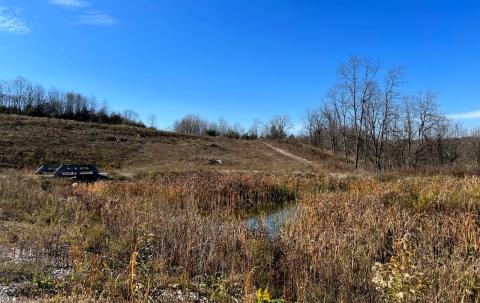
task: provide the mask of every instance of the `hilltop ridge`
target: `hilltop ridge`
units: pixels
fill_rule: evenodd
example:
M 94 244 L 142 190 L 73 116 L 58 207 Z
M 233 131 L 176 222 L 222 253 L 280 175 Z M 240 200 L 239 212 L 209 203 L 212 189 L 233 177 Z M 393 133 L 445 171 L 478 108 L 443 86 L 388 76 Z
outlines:
M 87 162 L 95 164 L 102 169 L 118 171 L 133 171 L 137 172 L 206 169 L 240 170 L 278 172 L 312 172 L 315 166 L 320 164 L 321 160 L 332 157 L 325 153 L 297 143 L 279 142 L 268 142 L 275 145 L 307 159 L 308 161 L 299 161 L 276 151 L 259 140 L 244 140 L 203 136 L 191 136 L 156 130 L 123 125 L 110 125 L 72 121 L 48 118 L 41 118 L 0 114 L 0 168 L 32 169 L 42 163 L 69 162 Z M 207 164 L 209 159 L 220 159 L 223 163 L 221 167 L 213 167 Z

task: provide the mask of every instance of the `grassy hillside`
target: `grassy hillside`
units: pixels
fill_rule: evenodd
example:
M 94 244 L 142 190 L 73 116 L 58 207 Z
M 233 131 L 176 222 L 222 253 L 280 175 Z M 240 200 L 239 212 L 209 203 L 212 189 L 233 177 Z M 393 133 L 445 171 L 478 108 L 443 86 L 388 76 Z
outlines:
M 297 146 L 287 143 L 281 143 L 282 148 L 291 148 L 293 152 L 302 151 L 300 155 L 314 161 L 313 166 L 280 154 L 260 141 L 251 141 L 222 138 L 189 136 L 121 125 L 117 126 L 78 122 L 45 118 L 36 118 L 12 115 L 0 115 L 0 168 L 21 168 L 32 169 L 42 163 L 73 162 L 87 162 L 95 164 L 102 170 L 133 173 L 162 171 L 202 169 L 245 170 L 284 172 L 310 172 L 320 166 L 327 156 L 319 151 L 306 154 Z M 221 159 L 224 164 L 220 167 L 213 168 L 207 164 L 210 158 Z
M 25 168 L 26 172 L 10 169 L 0 177 L 0 302 L 20 302 L 44 298 L 49 302 L 263 302 L 480 302 L 480 272 L 478 264 L 480 253 L 480 185 L 478 177 L 373 175 L 364 172 L 333 174 L 348 169 L 342 161 L 321 150 L 290 141 L 247 141 L 222 138 L 185 136 L 124 126 L 107 126 L 49 119 L 0 115 L 0 163 L 2 168 Z M 135 179 L 113 178 L 105 182 L 73 184 L 69 181 L 29 176 L 31 169 L 42 162 L 68 162 L 91 161 L 107 172 L 137 175 Z M 209 157 L 224 160 L 223 166 L 208 166 Z M 316 174 L 295 174 L 296 170 Z

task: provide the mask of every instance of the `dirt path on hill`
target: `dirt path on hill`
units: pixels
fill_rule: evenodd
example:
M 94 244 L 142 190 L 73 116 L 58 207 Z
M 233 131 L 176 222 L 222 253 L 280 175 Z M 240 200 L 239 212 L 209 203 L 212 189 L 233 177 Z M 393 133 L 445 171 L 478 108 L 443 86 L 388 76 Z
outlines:
M 291 153 L 285 150 L 274 146 L 268 143 L 263 143 L 267 146 L 277 152 L 281 154 L 286 156 L 303 163 L 306 164 L 311 165 L 312 163 L 312 162 L 306 159 Z

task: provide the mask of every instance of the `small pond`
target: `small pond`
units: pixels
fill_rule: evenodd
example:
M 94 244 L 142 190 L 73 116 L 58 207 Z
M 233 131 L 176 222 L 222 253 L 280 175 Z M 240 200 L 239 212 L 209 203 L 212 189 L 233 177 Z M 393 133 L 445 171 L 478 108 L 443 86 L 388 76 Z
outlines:
M 247 216 L 247 223 L 248 227 L 253 229 L 258 228 L 264 226 L 267 230 L 268 234 L 273 237 L 277 237 L 279 234 L 282 226 L 286 221 L 294 219 L 299 213 L 301 209 L 300 205 L 294 202 L 290 203 L 287 203 L 281 206 L 281 207 L 259 210 L 254 213 Z

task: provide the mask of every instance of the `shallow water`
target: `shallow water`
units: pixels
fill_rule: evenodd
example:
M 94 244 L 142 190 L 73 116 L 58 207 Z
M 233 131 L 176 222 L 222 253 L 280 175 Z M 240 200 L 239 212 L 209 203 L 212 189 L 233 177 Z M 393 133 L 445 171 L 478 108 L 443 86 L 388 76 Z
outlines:
M 267 231 L 269 235 L 273 237 L 277 237 L 281 231 L 281 227 L 289 220 L 294 220 L 299 213 L 301 208 L 299 204 L 295 203 L 287 203 L 278 208 L 261 210 L 253 214 L 250 215 L 246 218 L 248 227 L 254 229 L 264 227 Z

